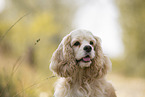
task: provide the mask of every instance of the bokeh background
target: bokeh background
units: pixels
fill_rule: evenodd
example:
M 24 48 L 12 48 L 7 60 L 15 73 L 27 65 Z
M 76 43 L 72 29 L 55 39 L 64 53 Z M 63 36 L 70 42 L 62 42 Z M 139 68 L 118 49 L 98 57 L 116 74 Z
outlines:
M 99 36 L 102 40 L 102 45 L 104 53 L 109 56 L 112 62 L 112 72 L 107 75 L 107 79 L 113 84 L 116 90 L 117 97 L 144 97 L 145 93 L 145 0 L 0 0 L 0 97 L 53 97 L 54 89 L 54 84 L 58 77 L 52 77 L 53 75 L 49 68 L 50 59 L 52 54 L 55 50 L 64 36 L 74 29 L 82 28 L 90 30 L 95 35 Z

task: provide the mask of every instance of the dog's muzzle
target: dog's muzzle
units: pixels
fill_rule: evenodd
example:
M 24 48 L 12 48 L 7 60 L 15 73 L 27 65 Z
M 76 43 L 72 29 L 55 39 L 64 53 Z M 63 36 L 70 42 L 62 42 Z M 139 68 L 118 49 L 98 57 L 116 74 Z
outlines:
M 79 60 L 75 60 L 78 62 L 76 63 L 83 61 L 81 62 L 85 62 L 86 63 L 91 61 L 91 59 L 89 55 L 88 55 L 84 57 Z

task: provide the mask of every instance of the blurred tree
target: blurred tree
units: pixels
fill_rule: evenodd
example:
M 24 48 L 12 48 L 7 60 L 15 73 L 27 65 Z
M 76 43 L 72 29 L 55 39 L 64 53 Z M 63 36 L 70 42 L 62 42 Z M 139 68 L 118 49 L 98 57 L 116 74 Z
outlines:
M 145 77 L 145 43 L 145 1 L 143 0 L 116 0 L 118 6 L 120 11 L 120 20 L 122 28 L 124 44 L 125 46 L 125 63 L 124 61 L 125 69 L 125 74 L 134 75 L 138 75 L 143 76 Z
M 2 54 L 6 56 L 6 52 L 12 61 L 13 59 L 13 61 L 8 63 L 12 66 L 13 66 L 13 62 L 14 60 L 20 57 L 23 59 L 19 62 L 21 63 L 21 61 L 26 68 L 23 67 L 20 71 L 17 71 L 17 73 L 25 84 L 26 81 L 23 78 L 27 80 L 28 76 L 30 76 L 32 72 L 33 71 L 41 70 L 43 74 L 47 72 L 47 77 L 50 73 L 48 68 L 50 57 L 51 57 L 53 52 L 60 42 L 63 36 L 67 33 L 72 29 L 71 24 L 73 20 L 73 16 L 75 11 L 77 7 L 75 0 L 5 0 L 6 4 L 4 11 L 0 14 L 0 57 L 6 59 L 1 61 L 8 61 L 9 58 L 2 56 Z M 1 81 L 0 87 L 0 96 L 5 97 L 11 97 L 13 96 L 22 90 L 23 90 L 23 86 L 21 89 L 21 84 L 22 83 L 18 84 L 18 80 L 16 74 L 16 79 L 13 81 L 10 80 L 8 83 L 9 78 L 5 79 L 4 77 L 7 75 L 1 73 L 2 70 L 0 70 L 0 83 Z M 37 88 L 34 89 L 30 88 L 30 90 L 26 91 L 19 95 L 17 96 L 22 97 L 26 96 L 29 97 L 36 97 L 36 94 L 39 94 L 39 91 L 33 94 Z M 22 19 L 15 25 L 13 27 L 8 33 L 5 33 L 20 17 L 27 13 L 31 13 Z M 23 60 L 24 59 L 33 67 L 37 67 L 37 70 L 31 70 L 33 69 L 27 67 L 26 62 L 22 62 Z M 6 71 L 12 71 L 8 69 L 11 69 L 9 65 L 2 62 L 0 62 L 0 66 L 2 65 L 7 66 Z M 48 91 L 50 90 L 50 86 L 52 87 L 48 82 L 47 85 L 45 83 L 45 87 L 49 87 Z M 34 76 L 31 76 L 32 80 L 30 82 L 34 83 Z M 19 68 L 20 65 L 18 61 L 18 66 L 17 70 L 21 68 Z M 35 73 L 38 77 L 40 72 L 36 74 L 36 71 Z M 52 83 L 55 80 L 50 80 L 52 85 Z M 4 39 L 2 37 L 5 35 Z M 22 73 L 26 75 L 21 75 Z M 8 84 L 10 86 L 5 86 Z M 6 91 L 2 92 L 1 91 L 5 90 Z M 26 85 L 24 84 L 24 86 L 28 86 Z
M 68 33 L 69 30 L 72 29 L 71 25 L 73 18 L 74 13 L 77 7 L 75 4 L 76 2 L 72 0 L 64 1 L 66 0 L 26 0 L 6 0 L 6 6 L 4 11 L 0 15 L 0 21 L 1 19 L 0 28 L 0 35 L 1 37 L 8 28 L 21 16 L 28 12 L 30 12 L 30 14 L 16 24 L 7 34 L 4 38 L 2 43 L 0 46 L 0 48 L 3 48 L 5 44 L 9 45 L 4 47 L 10 47 L 15 56 L 16 55 L 21 55 L 24 53 L 28 54 L 27 55 L 27 61 L 32 64 L 38 63 L 39 64 L 47 64 L 44 62 L 48 61 L 47 57 L 48 58 L 59 43 L 64 34 Z M 37 40 L 40 39 L 38 43 Z M 8 51 L 9 50 L 5 51 L 8 52 Z M 48 52 L 50 53 L 45 53 Z

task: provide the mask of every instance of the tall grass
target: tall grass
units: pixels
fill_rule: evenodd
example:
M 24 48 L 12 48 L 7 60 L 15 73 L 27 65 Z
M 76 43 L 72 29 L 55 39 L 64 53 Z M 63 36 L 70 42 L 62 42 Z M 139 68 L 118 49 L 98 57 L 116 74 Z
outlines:
M 9 58 L 5 58 L 7 59 L 1 57 L 0 60 L 0 61 L 2 64 L 0 66 L 0 97 L 40 97 L 38 96 L 42 93 L 40 92 L 46 92 L 48 95 L 48 97 L 52 97 L 53 93 L 53 85 L 56 79 L 55 76 L 50 76 L 50 74 L 44 74 L 35 70 L 32 69 L 28 64 L 24 62 L 19 62 L 23 59 L 19 59 L 15 62 L 16 59 Z M 17 63 L 17 65 L 13 64 L 12 66 L 12 63 Z
M 21 56 L 18 58 L 7 57 L 0 54 L 0 97 L 37 97 L 41 95 L 39 94 L 46 93 L 47 93 L 47 96 L 51 97 L 53 94 L 53 83 L 56 78 L 54 79 L 50 79 L 52 78 L 55 76 L 50 76 L 50 74 L 46 75 L 46 74 L 41 73 L 35 69 L 31 67 L 24 61 L 26 56 Z M 10 27 L 0 38 L 0 46 L 2 42 L 2 41 L 12 28 L 21 20 L 30 13 L 27 13 L 21 17 L 12 25 Z M 34 45 L 36 45 L 40 40 L 38 42 L 38 39 Z M 42 95 L 40 96 L 42 97 Z

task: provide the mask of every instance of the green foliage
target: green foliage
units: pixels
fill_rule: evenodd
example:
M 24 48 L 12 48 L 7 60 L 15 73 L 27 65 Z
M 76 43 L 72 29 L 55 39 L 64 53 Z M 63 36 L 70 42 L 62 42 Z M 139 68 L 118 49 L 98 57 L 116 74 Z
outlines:
M 124 62 L 121 63 L 123 64 L 119 66 L 125 65 L 123 66 L 127 67 L 122 70 L 126 73 L 124 74 L 135 75 L 136 75 L 145 77 L 145 44 L 144 46 L 145 40 L 145 28 L 144 30 L 145 24 L 145 4 L 144 0 L 130 0 L 132 1 L 126 0 L 116 0 L 118 6 L 120 11 L 120 21 L 122 28 L 123 35 L 123 39 L 125 47 L 125 53 Z
M 34 66 L 38 65 L 38 67 L 42 67 L 43 66 L 39 64 L 45 64 L 44 68 L 46 68 L 46 64 L 48 65 L 52 52 L 53 52 L 63 36 L 67 33 L 66 30 L 71 29 L 71 26 L 66 26 L 71 23 L 73 14 L 75 9 L 75 5 L 72 6 L 70 2 L 66 3 L 63 3 L 63 1 L 55 0 L 44 0 L 43 2 L 32 0 L 28 0 L 28 3 L 24 0 L 14 0 L 6 4 L 10 7 L 6 7 L 4 12 L 0 15 L 0 19 L 3 20 L 0 24 L 0 36 L 3 37 L 3 36 L 7 30 L 12 25 L 22 16 L 26 13 L 26 11 L 31 13 L 26 16 L 20 21 L 16 24 L 14 26 L 5 36 L 0 45 L 0 48 L 3 53 L 4 51 L 4 54 L 8 53 L 8 56 L 16 56 L 16 57 L 24 55 L 28 58 L 25 59 L 31 64 Z M 5 48 L 9 48 L 8 50 Z
M 1 78 L 0 81 L 1 83 L 0 83 L 0 95 L 1 97 L 10 97 L 10 95 L 13 95 L 17 93 L 17 91 L 16 88 L 15 88 L 14 83 L 11 81 L 8 82 L 8 79 L 7 76 L 0 73 L 0 77 Z M 11 91 L 10 91 L 11 88 Z M 7 83 L 8 82 L 8 83 Z
M 75 4 L 76 3 L 71 0 L 66 3 L 62 0 L 11 0 L 7 0 L 6 2 L 6 6 L 5 10 L 1 13 L 0 14 L 0 66 L 3 65 L 7 66 L 6 71 L 8 71 L 14 67 L 9 67 L 8 63 L 12 65 L 15 61 L 19 59 L 18 64 L 23 66 L 25 67 L 17 66 L 18 70 L 14 76 L 15 77 L 11 77 L 11 73 L 10 72 L 4 73 L 0 72 L 0 92 L 1 94 L 1 90 L 5 90 L 0 97 L 12 97 L 16 94 L 22 91 L 21 93 L 16 96 L 17 97 L 38 97 L 42 90 L 47 92 L 49 97 L 52 97 L 53 88 L 53 84 L 56 79 L 48 80 L 42 82 L 46 82 L 43 86 L 39 88 L 35 87 L 30 87 L 30 89 L 26 90 L 24 89 L 30 86 L 34 83 L 35 85 L 35 80 L 34 82 L 35 77 L 39 78 L 38 76 L 42 74 L 44 76 L 47 72 L 47 77 L 53 74 L 49 71 L 49 63 L 53 52 L 57 47 L 64 34 L 68 33 L 72 27 L 71 28 L 72 17 L 74 13 L 76 8 Z M 19 19 L 27 13 L 31 13 L 26 16 L 22 18 L 19 22 L 16 23 Z M 13 24 L 15 24 L 12 28 L 12 29 L 8 31 Z M 44 77 L 39 79 L 38 82 L 42 79 L 46 78 L 46 76 Z M 9 57 L 12 61 L 8 61 Z M 31 78 L 28 77 L 32 74 Z M 37 71 L 37 73 L 35 72 L 33 71 Z M 1 67 L 0 70 L 1 72 Z
M 3 71 L 3 73 L 1 70 L 0 75 L 0 83 L 1 81 L 0 86 L 0 97 L 24 97 L 24 92 L 26 96 L 27 94 L 27 97 L 36 97 L 36 95 L 38 95 L 35 90 L 36 89 L 32 89 L 28 91 L 23 90 L 22 82 L 21 84 L 20 81 L 20 80 L 15 79 L 19 77 L 17 77 L 13 78 L 11 74 L 10 76 L 10 72 Z M 22 90 L 24 91 L 21 93 L 19 93 L 21 89 Z

